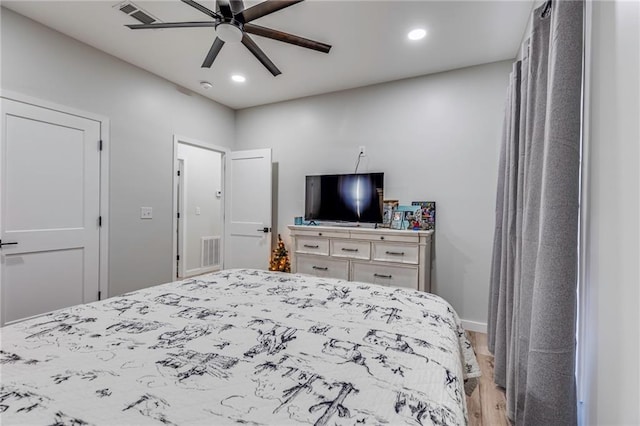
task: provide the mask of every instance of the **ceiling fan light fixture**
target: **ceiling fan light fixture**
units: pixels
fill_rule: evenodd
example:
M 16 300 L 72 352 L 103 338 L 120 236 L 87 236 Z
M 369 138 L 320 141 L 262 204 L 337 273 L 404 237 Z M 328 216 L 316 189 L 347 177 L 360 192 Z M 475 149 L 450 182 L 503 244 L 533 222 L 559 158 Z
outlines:
M 238 74 L 235 74 L 231 76 L 231 78 L 234 82 L 241 83 L 245 82 L 246 80 L 247 79 L 243 76 Z
M 407 35 L 407 36 L 410 40 L 415 41 L 419 40 L 425 37 L 426 35 L 426 30 L 421 28 L 417 28 L 410 31 Z
M 186 4 L 208 16 L 210 19 L 203 21 L 175 22 L 156 22 L 155 18 L 148 23 L 124 25 L 132 30 L 170 28 L 215 28 L 215 37 L 200 68 L 211 68 L 221 50 L 226 43 L 236 44 L 241 42 L 260 63 L 275 77 L 282 73 L 277 67 L 252 39 L 249 34 L 268 38 L 278 41 L 291 44 L 325 53 L 330 53 L 331 45 L 258 25 L 249 23 L 254 20 L 301 2 L 302 0 L 265 0 L 246 9 L 242 0 L 217 0 L 218 12 L 214 11 L 193 0 L 181 0 Z M 120 9 L 125 13 L 136 8 L 120 4 Z
M 227 43 L 237 43 L 241 41 L 243 36 L 242 30 L 237 26 L 227 22 L 223 22 L 216 26 L 216 34 L 218 38 Z

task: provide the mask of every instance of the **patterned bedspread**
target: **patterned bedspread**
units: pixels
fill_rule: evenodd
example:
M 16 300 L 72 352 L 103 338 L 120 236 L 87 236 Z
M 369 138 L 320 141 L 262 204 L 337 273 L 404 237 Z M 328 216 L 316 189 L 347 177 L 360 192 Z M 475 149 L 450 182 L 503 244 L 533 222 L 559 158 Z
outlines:
M 97 302 L 69 308 L 1 329 L 1 365 L 0 422 L 4 425 L 20 424 L 65 425 L 103 424 L 126 425 L 157 424 L 175 425 L 240 423 L 281 425 L 285 424 L 348 425 L 366 424 L 411 425 L 455 425 L 467 423 L 463 379 L 480 376 L 476 359 L 453 309 L 443 299 L 427 293 L 297 275 L 250 270 L 230 270 L 154 287 Z

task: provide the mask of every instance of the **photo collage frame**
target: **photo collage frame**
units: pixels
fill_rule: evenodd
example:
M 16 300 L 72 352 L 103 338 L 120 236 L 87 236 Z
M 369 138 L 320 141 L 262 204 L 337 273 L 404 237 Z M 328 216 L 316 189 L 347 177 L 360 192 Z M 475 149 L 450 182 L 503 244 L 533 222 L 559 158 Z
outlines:
M 409 205 L 400 205 L 399 200 L 384 200 L 383 205 L 383 222 L 382 227 L 394 229 L 431 230 L 435 230 L 436 212 L 436 201 L 414 201 Z

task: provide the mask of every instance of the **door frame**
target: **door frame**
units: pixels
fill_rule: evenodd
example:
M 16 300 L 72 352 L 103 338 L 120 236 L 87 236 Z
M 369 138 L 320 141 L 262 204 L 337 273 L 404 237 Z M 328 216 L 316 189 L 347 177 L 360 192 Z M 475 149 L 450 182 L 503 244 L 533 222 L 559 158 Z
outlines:
M 109 215 L 110 207 L 109 200 L 110 126 L 110 121 L 108 117 L 59 104 L 13 91 L 0 89 L 0 98 L 6 99 L 79 117 L 100 123 L 100 138 L 102 142 L 99 171 L 100 186 L 99 205 L 99 214 L 101 218 L 101 225 L 99 229 L 99 274 L 98 281 L 99 300 L 109 297 Z M 2 165 L 0 161 L 0 176 L 2 172 Z M 0 203 L 2 203 L 2 197 L 0 197 Z
M 225 214 L 226 210 L 225 206 L 226 192 L 226 159 L 231 150 L 228 148 L 192 138 L 174 134 L 173 139 L 173 159 L 172 182 L 172 256 L 171 260 L 172 268 L 172 277 L 170 281 L 176 281 L 178 272 L 177 264 L 178 248 L 177 241 L 178 225 L 177 221 L 178 205 L 178 188 L 179 182 L 177 174 L 179 161 L 178 156 L 178 144 L 181 143 L 217 152 L 221 154 L 221 188 L 222 194 L 221 199 L 221 217 L 222 221 L 221 226 L 221 265 L 224 270 L 225 262 L 224 250 L 225 242 Z
M 176 246 L 176 257 L 173 258 L 177 268 L 173 280 L 177 279 L 179 277 L 185 277 L 185 258 L 181 263 L 177 258 L 178 255 L 182 254 L 184 259 L 185 225 L 186 217 L 177 217 L 177 213 L 182 213 L 182 216 L 187 216 L 184 214 L 185 198 L 185 182 L 186 174 L 185 172 L 187 160 L 185 159 L 177 158 L 177 171 L 174 175 L 174 178 L 179 182 L 175 185 L 176 193 L 176 210 L 173 215 L 173 221 L 177 222 L 176 227 L 176 232 L 174 235 L 174 243 Z M 181 173 L 180 177 L 178 178 L 177 172 Z

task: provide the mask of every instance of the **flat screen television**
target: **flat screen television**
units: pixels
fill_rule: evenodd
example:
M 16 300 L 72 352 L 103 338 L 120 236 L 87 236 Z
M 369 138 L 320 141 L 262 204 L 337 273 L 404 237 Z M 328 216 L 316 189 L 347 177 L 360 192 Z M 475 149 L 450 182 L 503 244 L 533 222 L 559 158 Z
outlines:
M 357 222 L 366 223 L 382 223 L 384 173 L 364 173 L 362 174 L 342 174 L 306 176 L 305 207 L 305 220 L 311 221 Z

